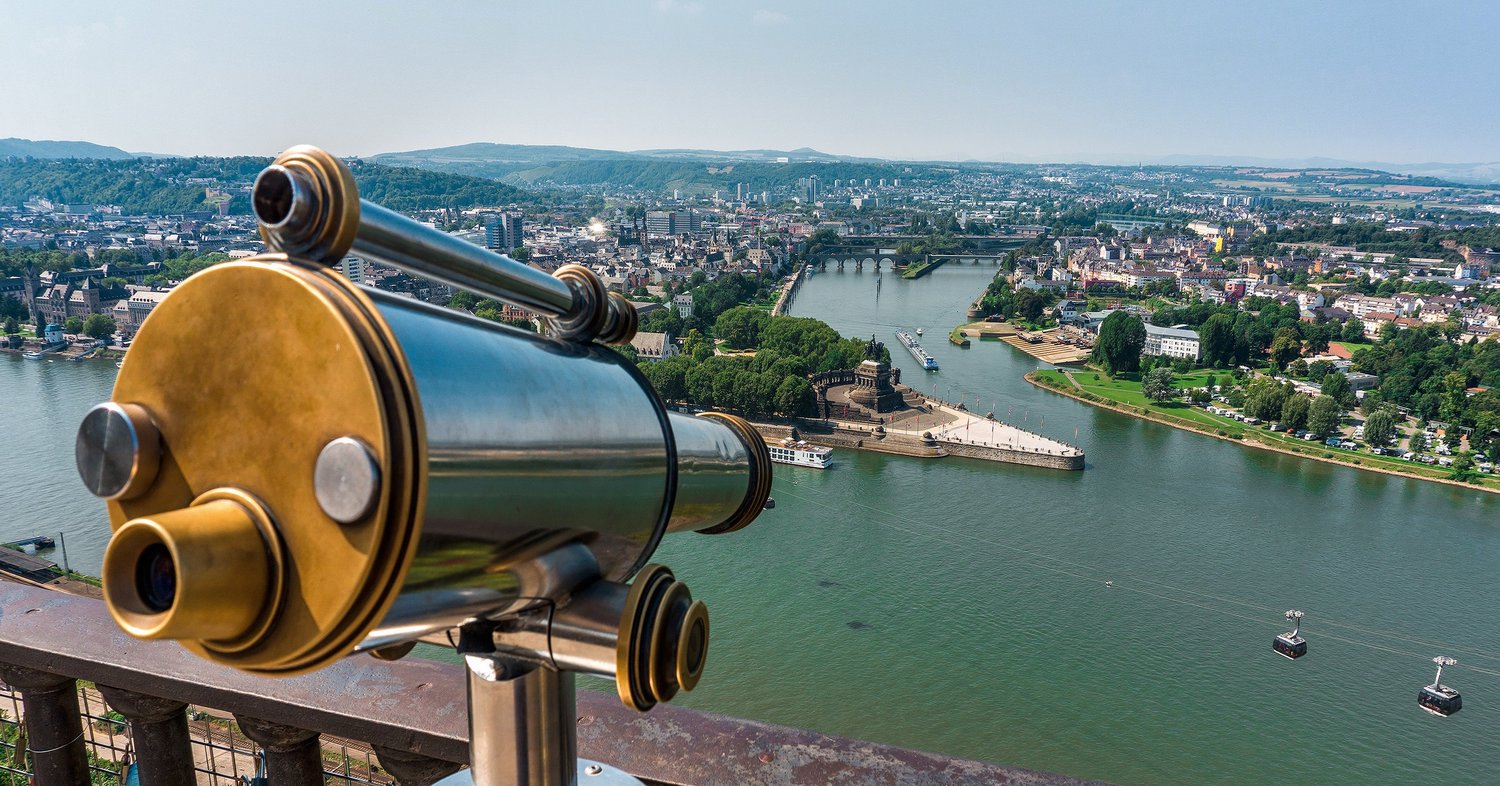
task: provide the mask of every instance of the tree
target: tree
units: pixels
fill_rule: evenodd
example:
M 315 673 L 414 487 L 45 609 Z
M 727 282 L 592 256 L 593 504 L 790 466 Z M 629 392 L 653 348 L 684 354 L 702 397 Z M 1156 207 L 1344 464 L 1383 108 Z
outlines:
M 1304 360 L 1299 358 L 1287 365 L 1287 370 L 1291 375 L 1299 377 L 1306 377 L 1309 369 L 1308 363 Z
M 667 401 L 682 401 L 688 399 L 688 391 L 685 378 L 689 365 L 688 360 L 680 355 L 656 362 L 644 364 L 641 368 L 642 372 L 653 385 L 661 398 Z
M 1307 351 L 1312 354 L 1319 354 L 1327 352 L 1332 334 L 1332 329 L 1326 322 L 1310 325 L 1307 331 Z
M 1142 382 L 1142 390 L 1145 396 L 1154 402 L 1163 403 L 1172 399 L 1175 393 L 1173 371 L 1168 367 L 1156 367 L 1146 374 Z
M 1108 316 L 1100 326 L 1099 335 L 1091 357 L 1094 362 L 1101 363 L 1110 375 L 1135 370 L 1139 365 L 1141 352 L 1145 342 L 1145 328 L 1141 318 L 1123 311 L 1116 311 Z
M 1219 313 L 1209 317 L 1200 330 L 1200 341 L 1204 365 L 1220 367 L 1231 364 L 1234 360 L 1234 347 L 1235 339 L 1233 319 L 1225 314 Z
M 1467 400 L 1466 391 L 1468 387 L 1467 378 L 1461 373 L 1456 371 L 1445 374 L 1441 379 L 1438 386 L 1439 404 L 1439 418 L 1451 424 L 1456 423 L 1460 418 Z
M 683 339 L 683 354 L 697 363 L 701 363 L 714 356 L 712 342 L 707 339 L 696 329 L 691 329 Z
M 806 379 L 794 376 L 786 376 L 776 390 L 774 407 L 776 411 L 788 417 L 811 414 L 815 404 L 815 396 L 810 384 Z
M 1291 394 L 1289 387 L 1285 387 L 1268 377 L 1260 377 L 1250 384 L 1246 393 L 1244 407 L 1246 414 L 1262 420 L 1271 421 L 1278 419 L 1287 399 Z
M 465 310 L 472 310 L 480 299 L 472 293 L 465 290 L 460 290 L 451 297 L 448 303 L 449 308 Z
M 718 338 L 723 339 L 729 347 L 739 349 L 749 349 L 758 345 L 760 334 L 770 317 L 764 312 L 750 307 L 736 307 L 723 312 L 714 323 L 714 335 Z
M 1335 399 L 1341 407 L 1348 408 L 1353 402 L 1354 396 L 1347 377 L 1342 373 L 1334 372 L 1326 375 L 1323 380 L 1321 388 L 1322 393 Z
M 1327 437 L 1338 429 L 1342 417 L 1343 411 L 1335 399 L 1327 395 L 1320 395 L 1315 398 L 1310 406 L 1308 414 L 1308 429 L 1321 438 Z
M 1357 318 L 1350 318 L 1344 323 L 1341 333 L 1341 340 L 1347 342 L 1362 342 L 1364 338 L 1363 323 Z
M 104 314 L 91 314 L 83 323 L 83 332 L 93 338 L 98 339 L 104 339 L 113 335 L 118 327 L 112 317 Z
M 1327 361 L 1322 360 L 1318 360 L 1307 365 L 1306 377 L 1311 382 L 1316 383 L 1321 383 L 1332 368 L 1332 364 Z
M 1475 469 L 1475 464 L 1472 454 L 1466 451 L 1455 456 L 1452 468 L 1452 479 L 1464 482 L 1477 482 L 1478 474 Z
M 1410 439 L 1408 446 L 1408 450 L 1415 454 L 1421 454 L 1425 452 L 1428 447 L 1425 433 L 1420 427 Z
M 1288 326 L 1277 330 L 1270 345 L 1270 352 L 1272 361 L 1278 369 L 1284 368 L 1293 360 L 1299 357 L 1301 353 L 1301 339 L 1295 327 Z
M 1280 418 L 1280 422 L 1284 428 L 1294 431 L 1299 431 L 1307 427 L 1311 399 L 1303 395 L 1295 394 L 1288 397 L 1283 406 Z
M 83 332 L 84 324 L 82 319 L 76 316 L 70 316 L 65 320 L 63 328 L 65 333 L 74 334 L 80 334 Z
M 13 316 L 6 318 L 4 324 L 4 332 L 8 335 L 13 335 L 18 333 L 20 329 L 17 319 Z
M 1396 425 L 1399 417 L 1394 407 L 1387 405 L 1378 409 L 1367 417 L 1364 426 L 1364 439 L 1370 445 L 1376 447 L 1383 447 L 1388 444 L 1395 433 Z

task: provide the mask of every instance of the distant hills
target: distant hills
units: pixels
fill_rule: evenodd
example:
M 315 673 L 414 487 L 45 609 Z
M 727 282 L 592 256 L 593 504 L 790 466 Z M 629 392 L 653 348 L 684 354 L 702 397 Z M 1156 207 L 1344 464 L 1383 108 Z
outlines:
M 581 162 L 623 161 L 719 164 L 777 164 L 782 160 L 792 164 L 864 164 L 888 166 L 900 165 L 922 169 L 958 165 L 972 167 L 993 166 L 1005 163 L 973 160 L 962 162 L 909 162 L 831 154 L 805 147 L 792 150 L 752 150 L 660 149 L 624 151 L 556 146 L 477 143 L 450 147 L 378 154 L 370 159 L 392 165 L 411 166 L 495 178 L 521 185 L 552 179 L 562 184 L 582 184 L 574 175 L 599 168 L 577 166 Z M 1103 165 L 1126 165 L 1275 168 L 1300 169 L 1348 169 L 1436 178 L 1454 183 L 1473 185 L 1500 185 L 1500 162 L 1476 163 L 1417 163 L 1365 162 L 1316 157 L 1306 158 L 1262 158 L 1245 156 L 1173 155 L 1135 161 L 1093 162 Z M 681 180 L 691 186 L 722 187 L 723 183 L 744 182 L 746 178 L 697 178 L 684 171 L 667 178 L 648 177 L 638 182 L 612 184 L 650 188 L 657 181 Z
M 82 141 L 31 140 L 15 138 L 0 139 L 0 158 L 11 157 L 29 157 L 45 159 L 56 159 L 77 158 L 117 160 L 135 158 L 133 154 L 119 148 Z
M 1489 185 L 1500 184 L 1500 161 L 1483 163 L 1446 163 L 1432 162 L 1404 164 L 1387 162 L 1355 161 L 1322 157 L 1296 158 L 1270 158 L 1235 156 L 1171 155 L 1148 162 L 1168 166 L 1196 166 L 1282 168 L 1291 169 L 1358 169 L 1437 178 L 1449 181 L 1473 185 Z
M 477 143 L 440 148 L 377 154 L 366 159 L 377 163 L 489 178 L 522 187 L 555 186 L 576 187 L 600 185 L 699 194 L 720 191 L 734 192 L 738 184 L 748 184 L 752 192 L 786 186 L 812 174 L 830 180 L 837 178 L 905 178 L 916 182 L 933 173 L 930 166 L 912 166 L 877 159 L 842 157 L 807 148 L 786 151 L 769 149 L 724 151 L 693 149 L 672 149 L 620 151 L 573 147 Z
M 832 154 L 805 147 L 791 150 L 758 149 L 720 150 L 685 148 L 626 151 L 553 145 L 532 145 L 480 142 L 446 147 L 382 153 L 367 157 L 368 161 L 394 167 L 406 167 L 498 180 L 523 188 L 550 183 L 568 187 L 606 183 L 648 189 L 673 188 L 700 192 L 749 183 L 756 191 L 813 174 L 836 177 L 919 177 L 942 168 L 999 166 L 1004 162 L 910 162 Z M 1136 160 L 1094 161 L 1101 165 L 1129 165 L 1308 169 L 1351 169 L 1427 177 L 1469 185 L 1500 185 L 1500 161 L 1465 163 L 1430 162 L 1406 164 L 1313 157 L 1285 158 L 1181 154 Z M 119 148 L 85 141 L 35 140 L 0 138 L 0 158 L 125 160 L 135 158 L 166 158 L 164 154 L 132 153 Z M 817 168 L 837 164 L 837 173 Z
M 371 156 L 371 160 L 393 165 L 407 165 L 419 162 L 435 162 L 508 165 L 527 164 L 537 165 L 573 161 L 646 158 L 680 160 L 700 160 L 722 162 L 756 162 L 775 163 L 782 159 L 792 162 L 844 162 L 889 163 L 879 159 L 842 156 L 825 153 L 806 147 L 788 151 L 767 149 L 726 151 L 702 149 L 659 149 L 626 151 L 547 145 L 529 145 L 480 142 L 440 148 L 384 153 Z

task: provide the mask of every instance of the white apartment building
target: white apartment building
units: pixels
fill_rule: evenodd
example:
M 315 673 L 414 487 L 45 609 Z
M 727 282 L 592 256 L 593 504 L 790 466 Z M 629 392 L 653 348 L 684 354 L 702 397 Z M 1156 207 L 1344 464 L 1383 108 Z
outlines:
M 1198 360 L 1200 349 L 1199 335 L 1195 331 L 1181 328 L 1166 328 L 1153 325 L 1149 323 L 1145 324 L 1146 336 L 1142 355 L 1161 355 Z

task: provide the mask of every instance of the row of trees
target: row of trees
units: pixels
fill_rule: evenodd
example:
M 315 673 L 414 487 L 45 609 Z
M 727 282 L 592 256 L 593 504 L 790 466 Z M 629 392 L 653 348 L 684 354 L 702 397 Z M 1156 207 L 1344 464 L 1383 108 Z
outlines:
M 1030 324 L 1040 324 L 1050 309 L 1058 301 L 1058 296 L 1050 291 L 1042 291 L 1025 288 L 1015 289 L 1005 276 L 997 276 L 989 285 L 979 302 L 980 312 L 987 316 L 1000 316 L 1008 320 L 1016 316 Z
M 1251 382 L 1243 392 L 1235 391 L 1230 403 L 1240 405 L 1247 416 L 1279 424 L 1282 429 L 1297 431 L 1308 430 L 1321 439 L 1337 432 L 1345 414 L 1345 407 L 1333 396 L 1326 393 L 1311 398 L 1296 391 L 1292 383 L 1279 383 L 1268 377 L 1260 377 Z M 1159 403 L 1170 401 L 1178 395 L 1172 370 L 1162 365 L 1147 372 L 1142 379 L 1142 392 L 1147 398 Z M 1366 437 L 1372 445 L 1385 445 L 1394 433 L 1400 416 L 1392 407 L 1370 416 L 1376 423 L 1372 434 L 1369 418 L 1366 425 Z M 1211 375 L 1207 386 L 1193 391 L 1193 400 L 1203 403 L 1209 402 L 1215 383 Z
M 1247 364 L 1264 356 L 1278 369 L 1286 368 L 1305 352 L 1325 353 L 1335 333 L 1331 323 L 1321 325 L 1300 322 L 1296 305 L 1283 306 L 1264 299 L 1258 311 L 1242 311 L 1202 304 L 1183 309 L 1162 309 L 1152 316 L 1153 325 L 1172 324 L 1171 317 L 1205 318 L 1199 326 L 1200 356 L 1203 365 L 1220 368 Z M 1138 369 L 1146 334 L 1144 323 L 1138 316 L 1117 310 L 1102 322 L 1091 360 L 1113 374 Z M 1348 324 L 1358 326 L 1358 320 L 1351 319 Z
M 1326 352 L 1331 341 L 1364 342 L 1363 322 L 1353 318 L 1342 323 L 1329 321 L 1308 323 L 1300 321 L 1300 310 L 1296 304 L 1280 304 L 1268 298 L 1247 298 L 1242 308 L 1200 302 L 1181 307 L 1161 308 L 1152 315 L 1152 323 L 1161 326 L 1183 324 L 1199 329 L 1202 364 L 1215 367 L 1244 365 L 1263 358 L 1269 359 L 1280 369 L 1307 351 L 1314 354 Z
M 103 314 L 92 314 L 85 318 L 81 318 L 76 316 L 68 317 L 63 324 L 64 332 L 76 335 L 86 335 L 95 339 L 105 339 L 113 335 L 117 329 L 117 325 L 111 316 Z M 11 325 L 7 323 L 7 331 Z
M 792 317 L 771 318 L 756 310 L 742 307 L 725 311 L 718 322 L 753 331 L 754 357 L 712 355 L 711 339 L 691 330 L 684 342 L 684 355 L 641 365 L 641 370 L 665 400 L 735 410 L 753 418 L 771 415 L 800 416 L 813 414 L 815 399 L 807 378 L 810 373 L 854 367 L 864 358 L 865 344 L 857 339 L 845 339 L 825 323 L 815 319 Z M 889 362 L 888 350 L 883 358 Z

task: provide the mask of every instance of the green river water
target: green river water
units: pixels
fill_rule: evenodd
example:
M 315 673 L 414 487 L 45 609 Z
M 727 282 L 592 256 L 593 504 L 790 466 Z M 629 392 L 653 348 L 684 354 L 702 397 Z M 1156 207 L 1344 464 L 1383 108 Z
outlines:
M 877 300 L 874 272 L 828 272 L 806 282 L 790 313 L 824 319 L 845 334 L 885 341 L 909 382 L 1086 448 L 1088 470 L 1070 473 L 952 458 L 933 461 L 840 450 L 830 471 L 777 466 L 776 507 L 744 532 L 727 537 L 673 536 L 657 553 L 713 610 L 713 642 L 707 675 L 685 705 L 855 737 L 1120 783 L 1495 783 L 1500 777 L 1500 496 L 1365 472 L 1246 448 L 1104 411 L 1029 386 L 1020 376 L 1037 362 L 1002 343 L 980 342 L 963 351 L 944 338 L 995 269 L 950 264 L 914 282 L 886 274 Z M 0 539 L 63 531 L 74 568 L 95 572 L 108 536 L 101 504 L 84 494 L 72 468 L 72 435 L 85 409 L 109 396 L 114 364 L 41 362 L 0 354 Z M 1433 718 L 1414 704 L 1440 653 L 1459 658 L 1444 681 L 1463 692 L 1466 707 L 1451 719 Z M 1303 609 L 1311 654 L 1295 663 L 1276 656 L 1268 645 L 1291 607 Z M 894 340 L 893 330 L 920 327 L 942 371 L 924 374 Z

